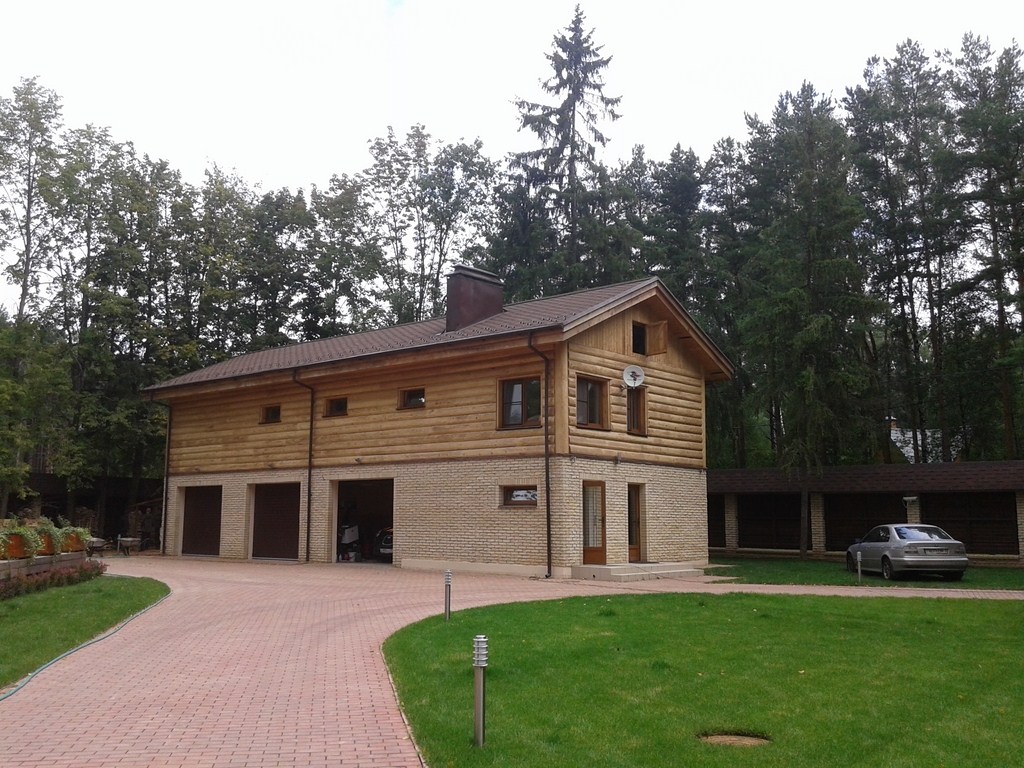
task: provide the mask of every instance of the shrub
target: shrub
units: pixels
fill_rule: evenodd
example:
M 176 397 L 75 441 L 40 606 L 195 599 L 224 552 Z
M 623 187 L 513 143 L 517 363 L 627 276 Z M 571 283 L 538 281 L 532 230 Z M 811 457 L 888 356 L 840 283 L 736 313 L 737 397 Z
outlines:
M 57 586 L 66 586 L 90 580 L 103 574 L 106 569 L 106 564 L 91 560 L 86 560 L 77 565 L 53 569 L 36 574 L 12 576 L 11 578 L 0 580 L 0 600 L 40 591 Z

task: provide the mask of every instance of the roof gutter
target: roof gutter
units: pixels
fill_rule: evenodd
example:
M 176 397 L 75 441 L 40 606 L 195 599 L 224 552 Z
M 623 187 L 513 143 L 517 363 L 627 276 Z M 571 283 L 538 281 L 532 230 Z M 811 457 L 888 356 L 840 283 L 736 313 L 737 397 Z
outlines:
M 308 390 L 310 394 L 308 439 L 307 458 L 305 540 L 305 562 L 309 563 L 311 558 L 311 545 L 310 541 L 311 533 L 312 480 L 314 449 L 315 403 L 316 391 L 313 387 L 301 381 L 298 377 L 299 369 L 292 369 L 292 382 Z
M 552 513 L 551 490 L 551 455 L 549 415 L 551 376 L 551 360 L 534 346 L 533 339 L 534 333 L 530 332 L 528 339 L 528 347 L 544 361 L 544 388 L 543 417 L 544 445 L 546 533 L 546 549 L 547 563 L 546 578 L 552 578 Z

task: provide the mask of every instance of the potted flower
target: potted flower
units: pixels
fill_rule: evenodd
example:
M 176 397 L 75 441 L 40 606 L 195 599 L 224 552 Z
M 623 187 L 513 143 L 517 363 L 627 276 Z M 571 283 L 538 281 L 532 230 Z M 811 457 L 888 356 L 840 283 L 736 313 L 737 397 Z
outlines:
M 41 535 L 33 528 L 22 524 L 18 524 L 0 529 L 0 557 L 6 560 L 28 558 L 33 559 L 42 546 Z
M 61 552 L 63 543 L 66 535 L 63 528 L 58 528 L 48 517 L 41 517 L 34 521 L 31 525 L 39 535 L 41 543 L 37 554 L 55 556 Z
M 58 519 L 61 526 L 60 530 L 62 534 L 61 547 L 61 552 L 77 552 L 84 551 L 87 541 L 93 537 L 90 529 L 83 527 L 71 525 L 69 521 L 62 517 Z

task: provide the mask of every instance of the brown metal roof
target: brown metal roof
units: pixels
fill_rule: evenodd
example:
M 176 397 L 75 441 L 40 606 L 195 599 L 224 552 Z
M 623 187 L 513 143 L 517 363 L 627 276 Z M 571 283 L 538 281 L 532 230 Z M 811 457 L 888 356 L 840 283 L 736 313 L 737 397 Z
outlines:
M 446 332 L 444 317 L 371 331 L 284 346 L 245 354 L 180 376 L 145 389 L 152 397 L 171 389 L 303 368 L 390 353 L 414 350 L 545 330 L 564 330 L 626 301 L 651 288 L 660 286 L 675 308 L 688 319 L 687 315 L 657 278 L 649 278 L 508 305 L 499 313 L 456 331 Z M 709 348 L 708 352 L 719 360 L 727 372 L 731 374 L 731 364 L 691 320 L 694 332 Z
M 1024 490 L 1024 461 L 994 461 L 990 462 L 964 462 L 917 464 L 884 464 L 824 467 L 820 473 L 811 473 L 805 482 L 809 491 L 820 493 L 912 493 L 969 491 Z M 800 493 L 802 486 L 799 478 L 779 468 L 753 468 L 749 469 L 708 469 L 707 474 L 707 489 L 709 494 L 732 493 Z

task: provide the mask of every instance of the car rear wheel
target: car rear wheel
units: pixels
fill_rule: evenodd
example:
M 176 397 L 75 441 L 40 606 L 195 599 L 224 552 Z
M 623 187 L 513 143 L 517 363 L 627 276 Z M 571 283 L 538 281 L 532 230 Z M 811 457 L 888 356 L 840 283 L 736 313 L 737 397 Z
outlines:
M 856 564 L 854 556 L 850 553 L 847 553 L 846 558 L 846 567 L 848 572 L 852 573 L 856 573 Z
M 895 573 L 891 561 L 888 557 L 883 557 L 881 561 L 881 567 L 882 575 L 885 580 L 893 580 L 895 577 Z

